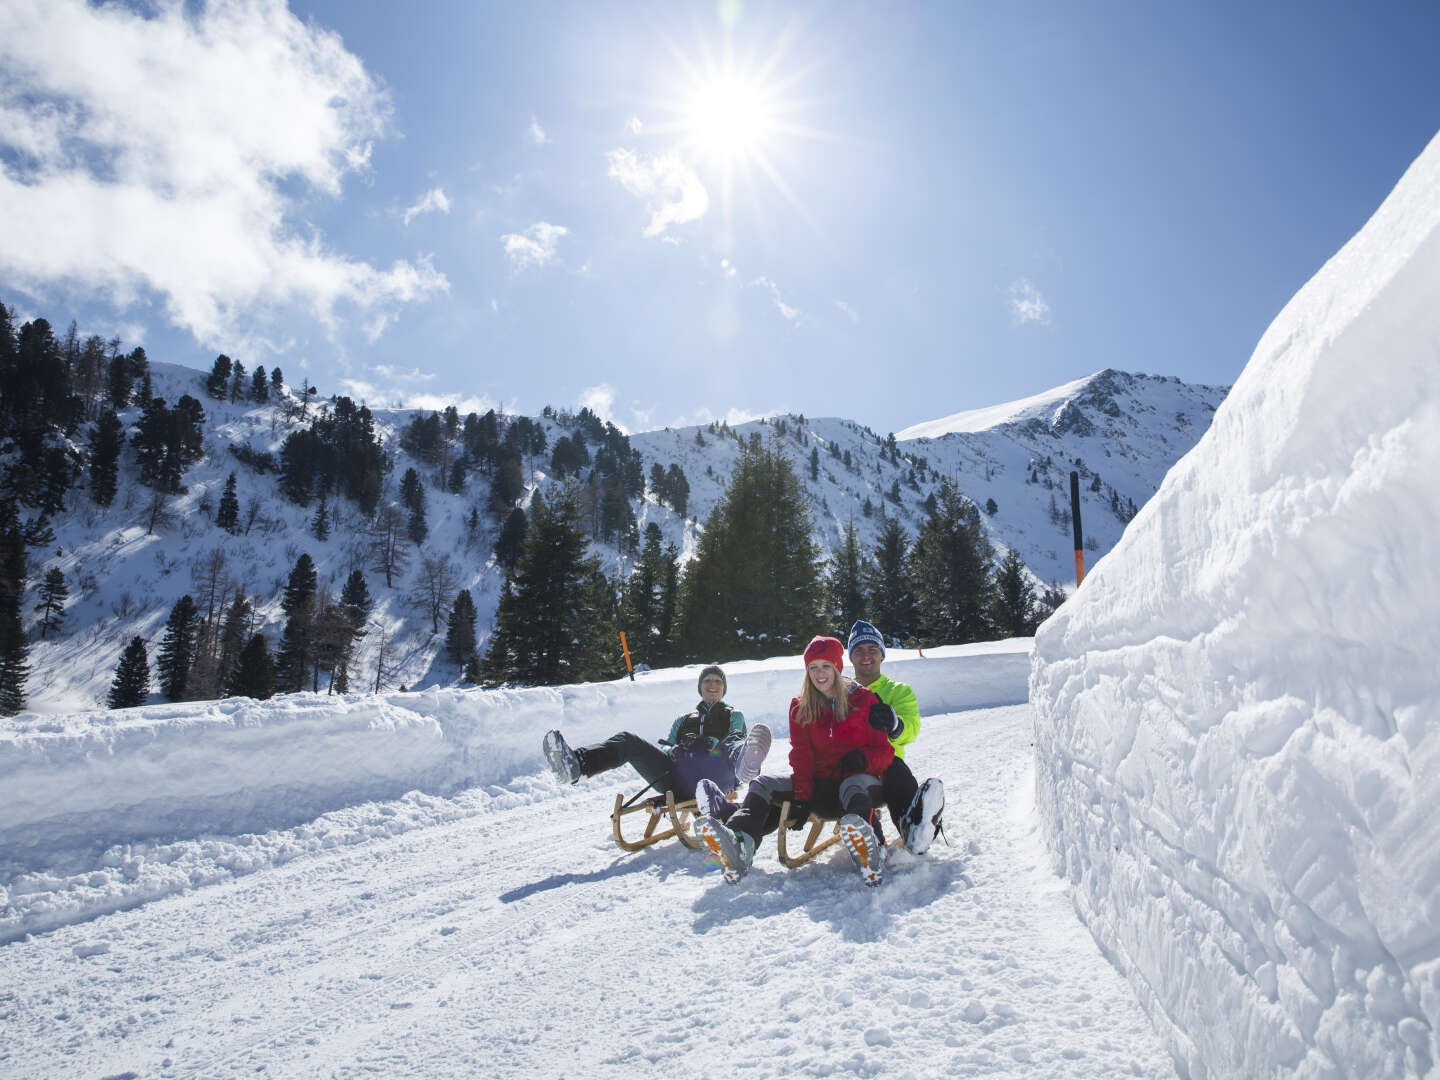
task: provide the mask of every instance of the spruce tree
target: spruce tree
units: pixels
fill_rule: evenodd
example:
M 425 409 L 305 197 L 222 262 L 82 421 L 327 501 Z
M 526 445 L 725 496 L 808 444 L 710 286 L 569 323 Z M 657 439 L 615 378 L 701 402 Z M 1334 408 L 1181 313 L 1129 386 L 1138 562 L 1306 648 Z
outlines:
M 866 611 L 863 589 L 864 580 L 868 573 L 867 561 L 861 548 L 854 522 L 850 521 L 846 526 L 841 545 L 831 556 L 825 578 L 827 605 L 826 613 L 836 633 L 842 636 L 855 621 L 863 617 Z
M 494 552 L 498 565 L 508 571 L 513 570 L 521 554 L 527 529 L 527 518 L 523 508 L 517 507 L 508 514 L 494 545 Z
M 58 629 L 65 619 L 64 602 L 69 595 L 63 572 L 58 568 L 51 568 L 46 574 L 39 591 L 39 602 L 35 606 L 34 610 L 41 613 L 41 639 L 46 640 L 50 629 Z
M 822 596 L 817 551 L 811 535 L 811 516 L 793 468 L 777 438 L 767 446 L 757 433 L 743 446 L 726 492 L 709 515 L 694 558 L 687 568 L 683 582 L 677 659 L 721 658 L 728 659 L 798 652 L 819 627 Z
M 134 707 L 144 704 L 149 692 L 150 682 L 150 673 L 147 653 L 143 639 L 135 635 L 123 652 L 107 697 L 107 708 L 114 709 Z
M 266 372 L 263 366 L 257 366 L 253 374 L 250 391 L 250 399 L 254 402 L 263 404 L 269 400 L 269 387 L 266 376 Z
M 1008 549 L 995 578 L 995 593 L 990 618 L 998 632 L 1011 637 L 1031 636 L 1035 631 L 1035 593 L 1023 561 L 1014 549 Z
M 888 638 L 899 641 L 912 639 L 916 629 L 914 599 L 908 564 L 910 549 L 907 534 L 898 519 L 883 516 L 880 535 L 873 549 L 865 580 L 867 618 Z
M 14 715 L 23 709 L 25 700 L 24 685 L 29 672 L 28 647 L 21 615 L 21 602 L 26 586 L 26 556 L 24 532 L 14 501 L 0 500 L 0 715 Z
M 218 506 L 216 522 L 219 527 L 232 534 L 239 532 L 239 502 L 236 488 L 237 482 L 235 472 L 229 472 Z
M 631 576 L 624 586 L 621 613 L 621 628 L 625 630 L 632 661 L 655 667 L 660 666 L 667 643 L 661 633 L 660 626 L 663 599 L 662 588 L 665 576 L 665 558 L 661 548 L 662 534 L 658 524 L 651 522 L 646 525 L 644 544 Z
M 257 633 L 252 636 L 240 652 L 237 664 L 226 686 L 227 693 L 236 696 L 243 696 L 262 700 L 270 698 L 276 692 L 276 672 L 267 641 L 263 635 Z
M 113 502 L 117 489 L 119 460 L 124 437 L 123 426 L 115 412 L 107 409 L 101 413 L 88 441 L 90 490 L 93 499 L 99 506 L 109 506 Z
M 469 590 L 461 590 L 457 595 L 448 619 L 446 643 L 447 654 L 452 662 L 463 669 L 476 650 L 476 628 L 477 612 Z
M 993 606 L 994 584 L 990 568 L 992 550 L 983 530 L 978 508 L 947 479 L 941 483 L 936 512 L 923 524 L 911 558 L 911 580 L 916 599 L 921 632 L 927 640 L 942 643 L 961 643 L 985 640 L 992 634 L 989 616 Z
M 172 702 L 184 699 L 188 688 L 190 669 L 194 659 L 200 619 L 192 598 L 188 594 L 181 597 L 172 608 L 166 623 L 157 662 L 161 690 Z
M 336 692 L 345 693 L 349 691 L 350 674 L 357 642 L 367 634 L 369 618 L 373 604 L 363 572 L 357 569 L 350 573 L 341 592 L 340 607 L 347 635 L 347 639 L 341 653 L 332 686 Z
M 306 553 L 302 552 L 290 574 L 282 602 L 286 620 L 276 662 L 277 688 L 283 692 L 297 692 L 305 688 L 305 682 L 315 655 L 314 624 L 314 604 L 317 587 L 317 574 L 312 558 Z
M 229 357 L 224 354 L 220 354 L 215 361 L 211 372 L 206 380 L 206 393 L 211 397 L 217 400 L 224 400 L 227 395 L 229 381 L 232 373 L 232 363 Z
M 311 531 L 316 540 L 323 542 L 327 540 L 330 533 L 329 511 L 327 497 L 322 490 L 320 502 L 311 524 Z
M 581 515 L 579 492 L 572 484 L 557 489 L 548 501 L 537 496 L 532 502 L 530 523 L 520 560 L 503 588 L 494 628 L 482 667 L 484 684 L 550 685 L 584 681 L 613 673 L 611 653 L 617 648 L 607 610 L 609 602 L 598 561 L 588 553 L 589 543 Z

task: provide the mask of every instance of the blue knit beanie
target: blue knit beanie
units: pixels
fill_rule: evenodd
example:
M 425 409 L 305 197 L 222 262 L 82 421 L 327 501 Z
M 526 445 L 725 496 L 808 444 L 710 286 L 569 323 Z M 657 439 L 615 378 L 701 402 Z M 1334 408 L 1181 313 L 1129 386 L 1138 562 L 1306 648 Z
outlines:
M 857 620 L 851 628 L 848 639 L 847 652 L 853 652 L 857 645 L 869 643 L 879 646 L 883 660 L 885 653 L 885 647 L 883 639 L 879 631 L 869 622 L 862 620 Z

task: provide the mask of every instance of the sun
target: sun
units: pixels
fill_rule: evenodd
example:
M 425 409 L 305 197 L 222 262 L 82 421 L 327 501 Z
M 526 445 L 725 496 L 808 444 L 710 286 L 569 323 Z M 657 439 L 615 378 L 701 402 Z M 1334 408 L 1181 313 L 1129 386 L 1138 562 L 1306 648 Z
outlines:
M 729 166 L 748 161 L 763 154 L 767 140 L 775 130 L 775 106 L 762 86 L 741 76 L 721 75 L 711 78 L 698 87 L 684 112 L 683 124 L 686 130 L 686 140 L 704 157 Z

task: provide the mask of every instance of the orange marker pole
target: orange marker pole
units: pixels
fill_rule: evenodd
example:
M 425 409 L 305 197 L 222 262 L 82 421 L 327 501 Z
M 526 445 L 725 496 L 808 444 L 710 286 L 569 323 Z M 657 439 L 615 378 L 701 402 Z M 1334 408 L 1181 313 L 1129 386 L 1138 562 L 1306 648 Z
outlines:
M 1077 590 L 1081 584 L 1085 575 L 1083 540 L 1080 511 L 1079 478 L 1077 471 L 1070 471 L 1070 482 L 1071 506 Z
M 625 633 L 620 630 L 619 635 L 627 671 L 632 682 L 634 681 L 634 674 Z

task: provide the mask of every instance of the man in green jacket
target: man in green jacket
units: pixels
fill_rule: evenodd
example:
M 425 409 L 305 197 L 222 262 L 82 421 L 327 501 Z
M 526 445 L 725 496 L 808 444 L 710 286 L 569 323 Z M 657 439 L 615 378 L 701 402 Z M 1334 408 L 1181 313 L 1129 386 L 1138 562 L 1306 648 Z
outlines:
M 939 826 L 944 803 L 943 785 L 938 778 L 930 778 L 921 786 L 904 760 L 905 747 L 917 737 L 920 727 L 919 702 L 912 688 L 880 673 L 885 654 L 883 636 L 871 623 L 859 619 L 850 629 L 848 649 L 856 681 L 876 694 L 890 710 L 871 709 L 871 726 L 889 725 L 886 729 L 895 753 L 894 761 L 881 777 L 884 797 L 905 847 L 915 855 L 927 851 Z

